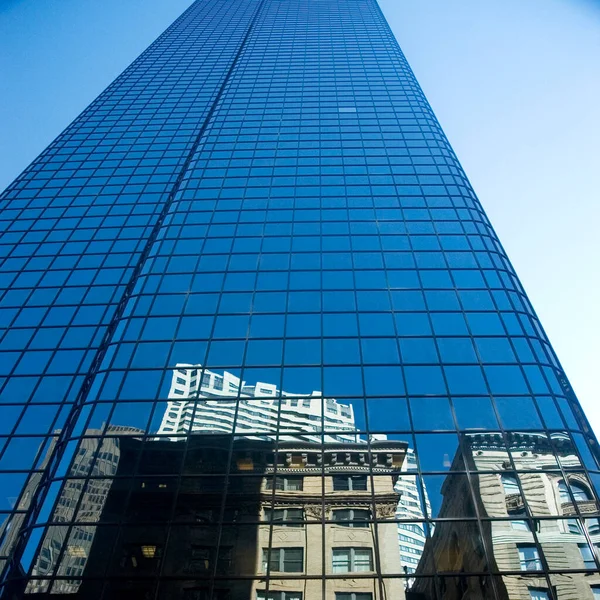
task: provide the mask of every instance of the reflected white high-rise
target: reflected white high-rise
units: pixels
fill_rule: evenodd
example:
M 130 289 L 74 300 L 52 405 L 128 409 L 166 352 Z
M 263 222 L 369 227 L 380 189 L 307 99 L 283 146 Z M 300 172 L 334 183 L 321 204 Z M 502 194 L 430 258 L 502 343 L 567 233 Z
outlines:
M 423 504 L 417 481 L 417 464 L 414 449 L 408 448 L 403 467 L 403 474 L 399 476 L 394 488 L 399 495 L 399 501 L 395 517 L 401 521 L 398 525 L 399 548 L 401 564 L 406 574 L 411 574 L 415 572 L 421 559 L 427 537 Z M 426 489 L 424 487 L 424 503 L 428 512 L 432 512 Z M 409 519 L 415 519 L 411 522 L 405 522 Z M 411 580 L 407 580 L 408 586 Z
M 301 395 L 279 390 L 273 383 L 259 382 L 248 384 L 229 372 L 218 373 L 193 364 L 178 364 L 173 372 L 168 405 L 157 433 L 179 435 L 191 432 L 234 433 L 253 439 L 275 439 L 278 431 L 280 440 L 300 440 L 317 442 L 343 442 L 357 443 L 363 440 L 357 431 L 353 406 L 330 398 L 323 398 L 320 391 L 314 391 L 309 395 Z

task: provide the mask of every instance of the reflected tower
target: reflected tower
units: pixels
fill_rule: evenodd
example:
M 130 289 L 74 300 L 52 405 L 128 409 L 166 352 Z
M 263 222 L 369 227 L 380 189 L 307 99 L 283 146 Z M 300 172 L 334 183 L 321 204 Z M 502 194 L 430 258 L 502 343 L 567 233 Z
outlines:
M 2 599 L 79 597 L 91 600 L 587 600 L 599 599 L 598 446 L 559 362 L 500 243 L 375 0 L 197 0 L 63 132 L 3 194 L 0 293 L 0 586 Z
M 278 433 L 280 438 L 299 439 L 321 442 L 323 426 L 328 432 L 324 441 L 346 441 L 351 443 L 364 441 L 357 432 L 352 403 L 342 404 L 333 399 L 323 399 L 320 391 L 313 391 L 309 394 L 295 394 L 278 390 L 274 384 L 260 381 L 250 385 L 227 371 L 221 374 L 205 369 L 200 365 L 179 364 L 173 373 L 168 403 L 158 434 L 183 434 L 191 432 L 213 432 L 234 433 L 255 438 L 274 439 Z

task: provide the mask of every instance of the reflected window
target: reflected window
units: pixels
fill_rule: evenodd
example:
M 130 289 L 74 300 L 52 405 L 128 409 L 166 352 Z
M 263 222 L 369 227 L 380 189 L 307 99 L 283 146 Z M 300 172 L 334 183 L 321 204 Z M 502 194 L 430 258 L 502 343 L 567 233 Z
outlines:
M 541 588 L 528 588 L 531 600 L 550 600 L 550 598 L 548 590 Z
M 190 558 L 188 564 L 189 569 L 199 572 L 206 572 L 210 570 L 211 566 L 211 547 L 192 546 L 190 554 Z
M 576 502 L 584 502 L 592 499 L 590 492 L 584 485 L 578 482 L 570 481 L 568 486 L 564 480 L 560 480 L 558 484 L 560 499 L 562 503 L 572 502 L 569 492 L 569 487 L 570 485 L 571 492 Z
M 272 490 L 274 486 L 276 490 L 287 491 L 303 491 L 303 477 L 299 476 L 278 476 L 276 477 L 266 479 L 266 490 Z
M 588 489 L 584 485 L 574 482 L 570 482 L 570 485 L 572 493 L 576 502 L 587 501 L 592 499 L 591 495 Z
M 145 544 L 141 545 L 135 544 L 128 544 L 123 549 L 122 557 L 120 563 L 121 568 L 129 569 L 152 570 L 157 568 L 162 557 L 163 547 L 153 544 Z
M 568 490 L 568 487 L 564 481 L 560 481 L 558 484 L 559 493 L 561 502 L 565 503 L 566 502 L 571 502 L 571 497 Z
M 582 529 L 578 520 L 576 519 L 568 519 L 567 524 L 569 532 L 570 533 L 575 534 L 579 534 L 583 533 Z
M 591 549 L 587 543 L 582 543 L 578 545 L 584 565 L 584 569 L 596 569 L 596 564 L 593 553 Z
M 372 549 L 368 548 L 333 548 L 333 554 L 332 565 L 333 573 L 364 572 L 373 571 Z
M 339 526 L 364 528 L 369 526 L 370 512 L 368 509 L 341 509 L 333 511 L 333 519 Z
M 530 524 L 529 526 L 529 521 L 525 520 L 515 520 L 511 521 L 511 527 L 513 530 L 520 531 L 531 531 Z
M 600 520 L 596 518 L 592 518 L 588 519 L 585 519 L 585 527 L 590 535 L 596 535 L 600 534 Z M 567 526 L 570 533 L 575 534 L 584 534 L 584 529 L 579 520 L 573 518 L 567 520 Z
M 519 555 L 520 565 L 521 571 L 538 571 L 542 570 L 542 565 L 537 547 L 532 544 L 518 544 L 517 548 Z
M 285 527 L 302 527 L 304 519 L 303 509 L 299 508 L 284 508 L 280 509 L 265 509 L 265 520 L 271 522 L 275 525 Z
M 303 571 L 303 548 L 274 548 L 272 549 L 263 549 L 263 572 L 278 572 L 299 573 Z
M 198 573 L 203 573 L 212 572 L 214 565 L 216 551 L 216 547 L 212 546 L 192 545 L 190 551 L 186 567 L 188 571 L 192 571 Z M 233 547 L 220 547 L 218 554 L 216 568 L 217 573 L 226 573 L 230 571 L 232 563 Z
M 501 480 L 503 487 L 505 495 L 520 494 L 518 483 L 516 476 L 505 474 L 501 474 Z
M 591 589 L 593 597 L 594 600 L 600 600 L 600 586 L 592 586 Z
M 210 523 L 214 521 L 213 510 L 209 509 L 198 509 L 193 511 L 194 520 L 198 523 Z
M 270 591 L 271 592 L 261 591 L 257 591 L 256 600 L 302 600 L 302 593 L 300 592 Z
M 333 487 L 334 491 L 367 491 L 367 475 L 333 475 Z
M 372 600 L 372 593 L 364 593 L 342 592 L 335 592 L 335 600 Z
M 592 518 L 590 519 L 586 519 L 585 521 L 587 529 L 590 535 L 595 535 L 600 534 L 600 520 L 597 518 Z

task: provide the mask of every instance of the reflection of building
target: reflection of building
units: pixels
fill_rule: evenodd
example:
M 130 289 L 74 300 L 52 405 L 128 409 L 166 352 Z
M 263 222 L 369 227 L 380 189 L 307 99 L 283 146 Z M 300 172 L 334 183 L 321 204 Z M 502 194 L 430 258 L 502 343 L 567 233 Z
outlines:
M 597 518 L 585 518 L 598 512 L 598 507 L 568 435 L 559 433 L 549 435 L 524 433 L 509 433 L 508 450 L 500 433 L 464 434 L 466 456 L 457 453 L 452 468 L 457 471 L 467 469 L 473 473 L 471 477 L 477 508 L 483 520 L 481 535 L 476 521 L 438 521 L 431 539 L 427 542 L 417 574 L 435 571 L 452 574 L 445 581 L 447 598 L 497 598 L 489 587 L 480 587 L 483 581 L 476 578 L 461 577 L 459 573 L 492 570 L 524 572 L 524 576 L 504 575 L 498 578 L 500 599 L 505 600 L 550 599 L 547 581 L 541 573 L 545 562 L 549 569 L 562 573 L 550 576 L 557 598 L 590 600 L 600 597 L 600 576 L 597 572 L 595 554 L 600 546 L 600 524 Z M 465 517 L 465 500 L 471 497 L 467 477 L 452 474 L 447 477 L 442 490 L 443 499 L 439 514 L 440 518 Z M 414 592 L 432 593 L 431 584 L 425 580 L 416 580 L 412 588 Z M 493 565 L 487 565 L 486 550 Z M 575 570 L 590 572 L 568 574 Z
M 273 529 L 262 527 L 259 539 L 261 548 L 268 547 L 271 538 L 271 570 L 276 563 L 274 556 L 291 549 L 304 561 L 301 571 L 309 575 L 347 575 L 347 578 L 330 580 L 324 600 L 334 600 L 344 593 L 381 600 L 405 598 L 402 580 L 392 578 L 381 583 L 374 579 L 360 577 L 377 571 L 389 574 L 401 573 L 397 542 L 397 525 L 393 521 L 374 525 L 371 520 L 393 520 L 398 502 L 394 486 L 405 460 L 406 442 L 371 441 L 370 448 L 359 444 L 349 445 L 288 444 L 279 450 L 276 465 L 267 465 L 267 475 L 274 473 L 275 486 L 267 479 L 267 489 L 275 488 L 272 498 L 270 494 L 263 496 L 263 510 L 272 515 Z M 269 589 L 274 593 L 286 592 L 286 597 L 295 597 L 294 592 L 303 592 L 306 599 L 321 597 L 321 580 L 299 582 L 271 579 Z M 264 573 L 269 557 L 265 548 L 262 553 Z M 290 515 L 297 515 L 296 519 L 305 521 L 301 528 Z M 319 524 L 324 517 L 324 528 Z
M 140 431 L 129 427 L 109 426 L 104 430 L 86 430 L 86 437 L 82 439 L 72 463 L 69 475 L 55 505 L 52 518 L 54 525 L 48 529 L 39 551 L 31 573 L 35 577 L 46 577 L 52 574 L 60 556 L 60 567 L 59 574 L 70 578 L 57 581 L 52 588 L 52 593 L 73 593 L 77 591 L 80 584 L 77 578 L 83 574 L 96 531 L 96 525 L 102 512 L 113 483 L 112 477 L 117 473 L 121 455 L 121 440 L 128 438 L 114 436 L 139 434 Z M 40 579 L 32 579 L 26 590 L 27 594 L 47 591 L 47 581 Z M 73 521 L 79 522 L 70 529 L 61 524 Z M 99 438 L 104 432 L 108 437 Z
M 99 521 L 107 523 L 126 523 L 121 529 L 98 527 L 84 575 L 89 577 L 100 576 L 109 580 L 110 597 L 125 598 L 151 586 L 138 578 L 155 576 L 160 572 L 168 578 L 180 578 L 167 588 L 165 597 L 182 598 L 204 598 L 210 588 L 212 578 L 230 578 L 235 570 L 241 574 L 252 574 L 258 559 L 256 517 L 259 513 L 261 484 L 267 456 L 273 453 L 273 443 L 241 439 L 233 443 L 230 437 L 217 435 L 208 436 L 198 435 L 190 438 L 188 442 L 153 439 L 145 443 L 133 437 L 121 438 L 121 460 Z M 217 590 L 226 589 L 232 598 L 249 598 L 251 581 L 216 583 Z M 80 597 L 85 598 L 92 594 L 93 584 L 87 589 L 84 584 L 80 590 Z M 252 463 L 252 474 L 248 477 L 237 476 Z M 107 565 L 106 557 L 112 553 L 112 559 Z
M 297 395 L 278 390 L 274 384 L 257 382 L 254 386 L 247 384 L 228 372 L 218 374 L 199 365 L 179 364 L 173 374 L 169 396 L 170 400 L 158 433 L 163 434 L 183 434 L 191 432 L 208 431 L 215 433 L 232 433 L 235 425 L 235 434 L 257 439 L 274 439 L 279 431 L 279 439 L 301 440 L 321 442 L 321 431 L 327 431 L 324 441 L 358 441 L 353 409 L 352 405 L 340 403 L 333 399 L 324 399 L 320 392 L 315 391 L 310 395 Z
M 15 508 L 19 511 L 3 522 L 0 526 L 0 552 L 5 556 L 10 554 L 17 543 L 21 528 L 25 519 L 25 511 L 29 508 L 31 501 L 39 486 L 42 478 L 41 472 L 35 472 L 30 474 L 16 503 Z M 48 446 L 48 450 L 42 464 L 45 468 L 55 446 L 55 439 L 53 439 Z M 4 568 L 5 564 L 5 560 L 0 560 L 0 568 Z M 20 567 L 18 575 L 22 575 Z
M 398 525 L 399 548 L 401 564 L 405 573 L 410 574 L 415 572 L 421 559 L 427 536 L 425 529 L 423 503 L 430 513 L 430 506 L 426 490 L 424 490 L 424 504 L 417 482 L 417 465 L 414 451 L 409 447 L 403 468 L 395 486 L 395 491 L 400 495 L 395 517 L 401 521 Z M 414 522 L 404 522 L 409 519 Z
M 321 580 L 294 581 L 294 576 L 318 576 L 324 572 L 337 575 L 348 573 L 349 578 L 332 581 L 327 598 L 336 599 L 335 593 L 371 593 L 373 600 L 404 597 L 402 582 L 391 578 L 380 591 L 376 579 L 360 577 L 376 571 L 376 563 L 386 573 L 400 573 L 396 524 L 392 521 L 374 526 L 373 519 L 393 519 L 398 500 L 393 488 L 405 458 L 406 443 L 381 440 L 366 444 L 323 445 L 309 442 L 283 443 L 276 451 L 274 442 L 239 438 L 233 443 L 229 436 L 196 434 L 186 442 L 153 439 L 144 443 L 138 436 L 115 436 L 102 451 L 114 448 L 116 459 L 110 462 L 112 485 L 101 487 L 96 503 L 85 495 L 76 520 L 87 520 L 95 525 L 73 528 L 69 534 L 58 535 L 52 527 L 35 570 L 36 576 L 54 571 L 65 579 L 54 583 L 53 594 L 84 598 L 93 597 L 95 576 L 108 580 L 112 598 L 124 598 L 144 587 L 140 577 L 150 577 L 160 572 L 167 578 L 177 578 L 168 587 L 168 598 L 203 598 L 212 582 L 218 597 L 240 600 L 261 597 L 262 591 L 302 592 L 307 600 L 320 592 Z M 58 503 L 57 512 L 67 510 L 70 493 Z M 30 584 L 27 591 L 34 596 L 44 588 Z M 93 471 L 99 486 L 107 472 Z M 120 528 L 105 525 L 123 523 Z M 83 584 L 76 577 L 84 575 Z
M 160 574 L 175 579 L 168 587 L 169 598 L 205 598 L 212 587 L 213 597 L 242 600 L 282 595 L 293 600 L 300 591 L 306 599 L 320 592 L 320 575 L 349 575 L 329 585 L 327 599 L 336 600 L 347 594 L 377 600 L 405 597 L 402 580 L 391 578 L 384 583 L 373 577 L 377 571 L 397 576 L 403 572 L 398 547 L 398 528 L 393 519 L 399 508 L 399 494 L 413 518 L 416 486 L 400 474 L 414 469 L 414 455 L 405 442 L 389 442 L 383 434 L 367 440 L 355 434 L 352 406 L 325 399 L 325 416 L 319 392 L 307 397 L 289 397 L 268 384 L 244 385 L 228 373 L 205 372 L 204 384 L 197 392 L 198 370 L 179 367 L 174 374 L 170 398 L 182 396 L 178 389 L 195 396 L 193 400 L 170 400 L 158 432 L 145 440 L 138 429 L 110 425 L 104 431 L 88 430 L 76 453 L 70 473 L 56 503 L 52 521 L 40 548 L 26 592 L 31 597 L 50 592 L 54 596 L 93 598 L 96 578 L 107 579 L 111 598 L 125 598 L 140 590 L 140 578 Z M 248 425 L 234 439 L 220 430 L 230 432 L 242 409 L 235 406 L 244 404 Z M 281 404 L 279 430 L 289 432 L 275 443 L 277 417 L 269 412 L 273 403 Z M 325 444 L 318 442 L 324 421 L 328 430 L 341 428 L 344 433 L 327 436 Z M 193 422 L 193 434 L 182 436 Z M 295 577 L 309 576 L 301 585 Z M 275 399 L 264 398 L 270 389 Z

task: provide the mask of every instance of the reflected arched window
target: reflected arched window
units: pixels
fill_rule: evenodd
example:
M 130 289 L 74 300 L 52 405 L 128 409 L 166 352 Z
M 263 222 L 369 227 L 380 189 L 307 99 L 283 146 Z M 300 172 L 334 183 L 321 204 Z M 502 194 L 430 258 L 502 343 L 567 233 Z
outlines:
M 505 474 L 501 474 L 501 480 L 503 487 L 505 495 L 520 494 L 518 483 L 516 476 Z
M 571 481 L 570 484 L 571 492 L 576 502 L 588 501 L 592 499 L 591 495 L 587 487 L 580 483 Z M 561 480 L 558 484 L 559 493 L 561 502 L 571 502 L 571 497 L 569 493 L 569 487 L 565 481 Z
M 577 482 L 570 482 L 571 491 L 574 497 L 575 501 L 587 501 L 592 499 L 591 495 L 589 491 L 586 486 Z
M 568 486 L 566 484 L 562 479 L 558 484 L 558 488 L 561 502 L 570 502 L 571 498 L 568 490 Z

